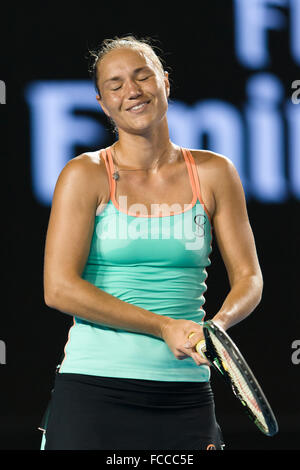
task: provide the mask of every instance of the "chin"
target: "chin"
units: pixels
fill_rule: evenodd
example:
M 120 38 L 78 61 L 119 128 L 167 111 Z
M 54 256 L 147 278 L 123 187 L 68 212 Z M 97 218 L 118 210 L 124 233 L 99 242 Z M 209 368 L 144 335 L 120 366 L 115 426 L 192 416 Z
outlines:
M 123 131 L 123 132 L 131 134 L 140 135 L 146 134 L 152 130 L 157 126 L 157 123 L 150 122 L 152 123 L 147 122 L 141 123 L 142 122 L 139 123 L 122 126 L 119 127 L 119 131 Z
M 141 135 L 146 134 L 154 130 L 162 124 L 166 115 L 165 114 L 162 116 L 160 116 L 153 119 L 136 119 L 135 122 L 126 123 L 125 125 L 119 127 L 119 129 L 127 133 L 129 133 L 137 135 Z

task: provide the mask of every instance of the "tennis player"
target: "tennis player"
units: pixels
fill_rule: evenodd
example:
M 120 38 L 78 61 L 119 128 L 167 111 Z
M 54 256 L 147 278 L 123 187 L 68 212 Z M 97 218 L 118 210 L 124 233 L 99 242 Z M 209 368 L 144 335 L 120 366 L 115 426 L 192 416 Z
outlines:
M 247 213 L 244 193 L 237 171 L 229 158 L 211 151 L 181 148 L 170 140 L 167 115 L 170 86 L 169 78 L 155 49 L 148 41 L 128 36 L 104 41 L 98 51 L 92 53 L 94 77 L 99 105 L 117 130 L 117 140 L 109 147 L 77 156 L 69 161 L 59 175 L 54 194 L 45 247 L 44 292 L 46 304 L 73 317 L 61 364 L 56 377 L 42 447 L 47 450 L 94 450 L 109 449 L 184 450 L 221 449 L 224 444 L 216 418 L 214 398 L 210 382 L 210 369 L 206 361 L 196 352 L 195 345 L 203 336 L 201 324 L 205 316 L 204 309 L 207 273 L 214 234 L 228 274 L 230 289 L 220 309 L 209 317 L 226 330 L 249 315 L 261 301 L 263 282 L 254 240 Z

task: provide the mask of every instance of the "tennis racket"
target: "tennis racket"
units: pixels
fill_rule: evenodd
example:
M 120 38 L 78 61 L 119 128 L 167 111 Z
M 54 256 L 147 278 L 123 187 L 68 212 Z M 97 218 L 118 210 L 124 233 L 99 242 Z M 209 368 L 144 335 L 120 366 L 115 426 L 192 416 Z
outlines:
M 242 404 L 246 412 L 250 418 L 263 433 L 268 436 L 274 436 L 278 431 L 278 427 L 276 419 L 270 406 L 260 386 L 253 373 L 235 344 L 225 331 L 213 321 L 209 320 L 202 324 L 205 340 L 200 341 L 196 346 L 196 350 L 200 353 L 225 380 L 231 387 L 236 397 Z

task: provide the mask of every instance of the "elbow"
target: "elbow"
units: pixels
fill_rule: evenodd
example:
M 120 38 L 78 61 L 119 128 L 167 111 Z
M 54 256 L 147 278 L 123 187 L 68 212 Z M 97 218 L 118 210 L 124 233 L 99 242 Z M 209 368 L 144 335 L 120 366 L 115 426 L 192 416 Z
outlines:
M 259 304 L 262 299 L 264 284 L 263 276 L 261 271 L 260 271 L 257 277 L 258 278 L 257 282 L 258 284 L 259 300 Z
M 261 273 L 261 272 L 251 276 L 252 291 L 255 298 L 255 306 L 258 306 L 262 300 L 264 283 L 263 281 L 263 277 Z
M 49 280 L 49 278 L 45 278 L 44 283 L 44 301 L 47 306 L 54 309 L 62 311 L 67 311 L 64 309 L 68 309 L 70 305 L 73 301 L 74 295 L 78 286 L 78 281 L 81 280 L 78 276 L 68 276 L 67 278 L 65 277 L 59 280 Z
M 262 300 L 263 292 L 264 285 L 263 278 L 261 271 L 253 272 L 245 274 L 240 277 L 231 284 L 231 288 L 236 285 L 240 285 L 247 296 L 252 305 L 253 310 L 259 305 Z
M 258 291 L 255 303 L 255 308 L 261 303 L 262 299 L 262 290 L 263 289 L 259 290 Z
M 51 286 L 45 285 L 44 288 L 44 301 L 47 306 L 51 308 L 58 309 L 58 298 L 59 300 L 61 290 L 60 289 L 57 285 Z
M 57 280 L 51 280 L 50 281 L 48 277 L 44 282 L 44 301 L 47 306 L 54 309 L 61 310 L 65 302 L 64 298 L 65 299 L 68 292 L 72 292 L 72 286 L 70 286 L 70 282 L 68 282 L 64 279 L 59 281 Z

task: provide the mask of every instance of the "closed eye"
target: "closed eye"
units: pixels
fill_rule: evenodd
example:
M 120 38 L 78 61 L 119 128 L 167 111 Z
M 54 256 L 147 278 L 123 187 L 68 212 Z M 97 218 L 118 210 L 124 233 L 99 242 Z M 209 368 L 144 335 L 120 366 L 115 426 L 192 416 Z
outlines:
M 150 75 L 142 78 L 136 79 L 139 81 L 144 81 L 151 77 L 153 75 Z M 111 88 L 112 91 L 116 91 L 120 89 L 122 86 L 122 84 L 114 88 Z

